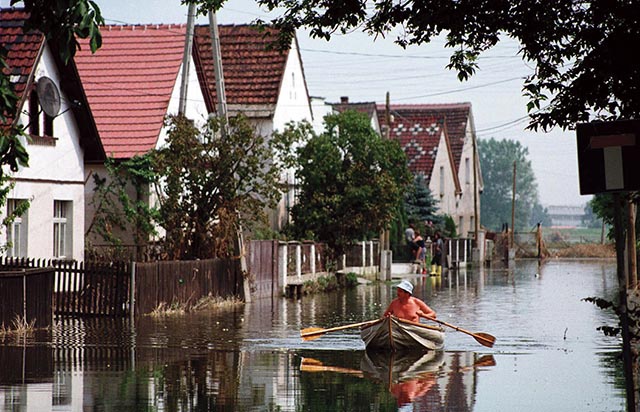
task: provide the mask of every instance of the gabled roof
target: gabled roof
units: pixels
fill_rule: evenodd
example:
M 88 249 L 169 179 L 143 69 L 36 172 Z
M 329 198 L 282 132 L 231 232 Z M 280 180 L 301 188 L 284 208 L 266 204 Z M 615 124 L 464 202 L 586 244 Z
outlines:
M 408 167 L 413 174 L 422 173 L 428 181 L 431 177 L 441 137 L 444 135 L 447 151 L 446 157 L 450 159 L 457 193 L 461 191 L 457 173 L 457 169 L 454 165 L 453 151 L 449 139 L 448 123 L 442 114 L 431 109 L 432 105 L 390 105 L 391 121 L 389 137 L 398 140 L 408 159 Z M 378 105 L 378 116 L 381 126 L 381 130 L 386 130 L 385 105 Z
M 375 102 L 365 102 L 349 103 L 347 99 L 343 99 L 340 103 L 330 103 L 334 110 L 341 113 L 347 110 L 353 110 L 362 113 L 366 114 L 370 118 L 377 118 L 377 106 Z
M 421 111 L 424 116 L 431 116 L 436 118 L 443 119 L 445 125 L 457 172 L 460 168 L 461 156 L 465 140 L 467 125 L 469 121 L 471 113 L 471 103 L 467 102 L 461 103 L 435 104 L 403 105 L 395 105 L 394 108 L 399 109 L 405 107 Z
M 182 61 L 186 29 L 184 25 L 109 25 L 101 28 L 102 46 L 96 53 L 92 55 L 87 41 L 81 41 L 82 49 L 76 53 L 75 60 L 106 154 L 115 158 L 129 158 L 155 148 L 176 82 Z
M 0 9 L 0 46 L 6 48 L 7 52 L 5 61 L 8 67 L 3 69 L 4 73 L 9 75 L 10 80 L 19 99 L 18 108 L 22 107 L 27 99 L 36 79 L 34 71 L 42 56 L 45 45 L 45 37 L 41 32 L 33 31 L 23 34 L 23 27 L 29 16 L 22 8 Z M 89 162 L 104 161 L 105 154 L 97 133 L 96 126 L 89 111 L 86 97 L 82 88 L 76 66 L 73 62 L 63 63 L 55 46 L 55 42 L 49 42 L 55 64 L 60 72 L 60 82 L 59 87 L 69 101 L 79 129 L 79 141 L 84 150 L 84 161 Z M 14 122 L 16 118 L 16 113 L 7 113 L 8 124 Z
M 14 84 L 14 90 L 20 101 L 18 107 L 21 107 L 27 96 L 25 92 L 32 81 L 32 73 L 41 53 L 44 42 L 44 34 L 32 31 L 28 33 L 23 33 L 23 27 L 28 15 L 23 9 L 0 9 L 0 45 L 6 48 L 7 52 L 5 60 L 9 68 L 2 68 L 3 73 L 9 75 L 10 82 Z M 7 118 L 10 124 L 15 118 L 15 113 L 7 113 Z
M 274 28 L 267 27 L 262 30 L 257 26 L 247 25 L 218 25 L 219 32 L 221 55 L 222 60 L 226 99 L 231 111 L 233 105 L 237 109 L 258 109 L 269 115 L 273 115 L 278 99 L 290 49 L 279 50 L 271 45 L 277 40 L 277 33 Z M 213 111 L 217 99 L 211 42 L 210 29 L 208 25 L 201 25 L 195 27 L 194 51 L 198 74 L 203 90 L 208 90 L 207 96 L 209 108 Z

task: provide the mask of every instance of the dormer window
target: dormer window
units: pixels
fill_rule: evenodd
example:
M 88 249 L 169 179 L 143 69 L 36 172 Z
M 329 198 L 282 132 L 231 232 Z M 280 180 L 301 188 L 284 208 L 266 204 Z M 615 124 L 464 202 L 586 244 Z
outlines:
M 29 103 L 29 133 L 33 136 L 44 136 L 53 137 L 54 133 L 53 128 L 53 118 L 45 113 L 42 109 L 37 91 L 34 87 L 30 94 Z

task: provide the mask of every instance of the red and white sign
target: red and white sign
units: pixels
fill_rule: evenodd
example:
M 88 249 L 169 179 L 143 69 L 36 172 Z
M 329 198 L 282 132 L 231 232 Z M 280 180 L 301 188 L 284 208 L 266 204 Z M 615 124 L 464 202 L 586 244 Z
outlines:
M 584 195 L 606 192 L 640 190 L 640 120 L 623 120 L 610 122 L 595 122 L 578 124 L 577 131 L 578 162 L 580 186 L 580 193 Z

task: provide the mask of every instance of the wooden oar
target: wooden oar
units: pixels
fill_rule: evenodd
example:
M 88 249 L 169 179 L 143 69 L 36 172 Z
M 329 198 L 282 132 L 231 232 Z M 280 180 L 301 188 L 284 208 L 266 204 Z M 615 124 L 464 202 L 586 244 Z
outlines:
M 336 327 L 324 329 L 322 328 L 315 328 L 313 327 L 304 329 L 299 332 L 303 340 L 308 341 L 317 339 L 327 333 L 362 326 L 375 324 L 383 319 L 377 319 L 375 320 L 367 321 Z
M 494 343 L 495 343 L 496 339 L 495 337 L 487 333 L 479 332 L 471 332 L 458 327 L 437 319 L 429 317 L 426 318 L 428 319 L 441 324 L 449 327 L 457 331 L 462 332 L 471 336 L 479 343 L 487 347 L 493 347 Z

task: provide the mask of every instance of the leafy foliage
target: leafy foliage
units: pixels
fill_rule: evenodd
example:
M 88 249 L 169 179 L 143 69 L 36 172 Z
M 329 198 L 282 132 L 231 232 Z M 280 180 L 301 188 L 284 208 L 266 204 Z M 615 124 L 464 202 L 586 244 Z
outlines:
M 94 195 L 91 203 L 95 212 L 94 217 L 86 231 L 87 238 L 96 235 L 117 249 L 124 245 L 122 237 L 126 233 L 132 233 L 135 245 L 142 246 L 147 244 L 151 235 L 155 234 L 154 222 L 158 220 L 157 210 L 149 206 L 150 186 L 156 178 L 151 169 L 151 159 L 149 155 L 136 156 L 128 160 L 119 162 L 109 157 L 105 163 L 108 176 L 102 177 L 97 173 L 93 173 L 94 185 Z M 89 250 L 91 245 L 87 245 Z
M 280 195 L 280 177 L 285 164 L 279 160 L 287 156 L 278 150 L 293 146 L 293 140 L 285 141 L 277 136 L 268 141 L 254 130 L 243 116 L 231 119 L 225 137 L 221 136 L 221 119 L 212 118 L 201 131 L 189 120 L 181 116 L 174 116 L 167 119 L 167 139 L 166 146 L 152 153 L 152 168 L 156 175 L 159 195 L 159 222 L 166 232 L 164 241 L 168 259 L 194 259 L 231 255 L 238 225 L 245 226 L 255 221 L 266 222 L 264 210 L 267 206 L 274 206 Z
M 612 309 L 619 319 L 622 315 L 614 303 L 605 299 L 597 297 L 588 297 L 581 300 L 587 302 L 594 304 L 599 308 L 603 310 Z M 613 337 L 618 336 L 621 332 L 621 326 L 611 326 L 606 325 L 596 328 L 603 332 L 605 336 L 609 336 Z
M 548 129 L 556 125 L 565 128 L 573 128 L 576 122 L 599 119 L 637 118 L 640 113 L 640 71 L 635 63 L 634 44 L 640 43 L 640 3 L 636 1 L 589 0 L 581 2 L 564 1 L 554 2 L 525 2 L 514 0 L 487 2 L 462 2 L 455 0 L 410 0 L 402 2 L 383 0 L 362 1 L 356 0 L 257 0 L 268 9 L 280 11 L 280 15 L 272 21 L 281 31 L 281 44 L 288 46 L 297 28 L 307 28 L 311 36 L 328 39 L 336 33 L 345 34 L 359 29 L 374 36 L 385 36 L 394 28 L 402 28 L 396 42 L 402 46 L 427 43 L 437 36 L 446 34 L 446 46 L 453 50 L 447 67 L 456 70 L 461 81 L 469 78 L 479 68 L 478 57 L 498 43 L 503 35 L 519 41 L 521 57 L 535 66 L 535 71 L 523 81 L 523 93 L 528 99 L 527 108 L 531 115 L 530 129 Z
M 406 165 L 406 156 L 396 141 L 381 138 L 373 129 L 367 116 L 353 111 L 346 111 L 340 114 L 325 116 L 325 133 L 314 135 L 308 125 L 290 125 L 283 134 L 309 133 L 312 137 L 298 151 L 296 175 L 298 183 L 298 200 L 292 209 L 294 234 L 299 238 L 310 238 L 325 242 L 336 255 L 342 254 L 346 245 L 354 241 L 378 236 L 381 230 L 389 225 L 395 215 L 411 177 Z
M 598 218 L 602 219 L 609 228 L 607 235 L 608 239 L 612 240 L 615 238 L 614 227 L 614 196 L 610 193 L 598 193 L 589 201 L 588 206 Z M 622 196 L 624 202 L 633 202 L 637 205 L 640 199 L 638 192 L 631 192 Z M 626 222 L 628 218 L 628 211 L 626 207 L 621 207 L 622 219 Z M 636 217 L 636 233 L 640 233 L 640 219 Z
M 513 187 L 513 163 L 516 162 L 516 169 L 515 225 L 517 230 L 527 228 L 533 208 L 538 203 L 538 191 L 531 163 L 527 158 L 529 151 L 517 141 L 509 140 L 497 140 L 493 138 L 487 140 L 482 138 L 478 142 L 478 147 L 485 185 L 481 205 L 482 224 L 493 230 L 500 230 L 503 223 L 511 223 L 511 210 Z

